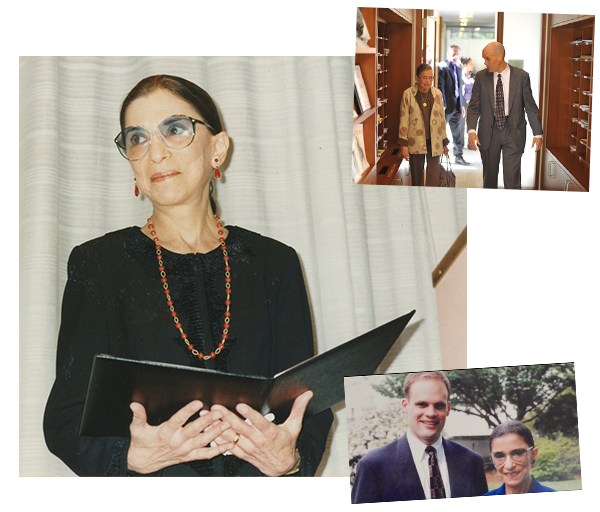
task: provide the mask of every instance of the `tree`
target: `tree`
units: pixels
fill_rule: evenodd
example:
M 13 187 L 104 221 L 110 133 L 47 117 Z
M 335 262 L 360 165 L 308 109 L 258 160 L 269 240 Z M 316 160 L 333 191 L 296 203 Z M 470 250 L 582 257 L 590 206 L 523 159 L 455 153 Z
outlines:
M 557 410 L 559 397 L 575 393 L 574 367 L 572 363 L 550 365 L 538 365 L 456 370 L 445 372 L 452 385 L 451 401 L 453 410 L 483 418 L 492 429 L 509 418 L 531 424 L 539 419 L 551 417 L 547 411 Z M 390 375 L 384 383 L 373 387 L 382 394 L 391 397 L 403 397 L 403 384 L 406 374 L 401 375 Z M 560 430 L 559 421 L 553 421 L 553 428 Z M 576 415 L 574 419 L 576 425 Z
M 564 393 L 553 400 L 545 410 L 540 412 L 535 420 L 534 427 L 538 433 L 551 439 L 555 439 L 560 435 L 573 438 L 578 438 L 578 429 L 577 402 L 574 390 L 568 389 Z

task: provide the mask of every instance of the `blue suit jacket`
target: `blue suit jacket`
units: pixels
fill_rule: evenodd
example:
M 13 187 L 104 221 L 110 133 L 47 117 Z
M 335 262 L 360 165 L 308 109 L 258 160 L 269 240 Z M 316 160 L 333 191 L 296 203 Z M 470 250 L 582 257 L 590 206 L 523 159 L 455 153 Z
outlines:
M 558 493 L 553 489 L 546 487 L 541 484 L 533 477 L 533 481 L 527 495 L 527 504 L 534 503 L 538 504 L 542 503 L 546 504 L 552 503 L 556 503 L 558 498 Z M 503 483 L 502 486 L 483 495 L 481 499 L 482 503 L 492 503 L 497 505 L 500 504 L 504 505 L 504 499 L 506 492 L 505 486 Z
M 464 94 L 462 88 L 462 69 L 459 65 L 457 68 L 458 82 L 458 98 L 455 97 L 455 86 L 457 78 L 452 70 L 448 61 L 443 61 L 438 64 L 438 89 L 440 89 L 443 95 L 446 115 L 452 114 L 456 109 L 458 103 L 459 107 L 464 107 Z
M 352 493 L 352 503 L 365 503 L 403 501 L 425 499 L 425 495 L 415 466 L 406 435 L 385 446 L 369 452 L 358 462 Z M 452 497 L 480 496 L 486 493 L 488 489 L 482 456 L 460 445 L 444 439 L 443 444 L 446 456 Z

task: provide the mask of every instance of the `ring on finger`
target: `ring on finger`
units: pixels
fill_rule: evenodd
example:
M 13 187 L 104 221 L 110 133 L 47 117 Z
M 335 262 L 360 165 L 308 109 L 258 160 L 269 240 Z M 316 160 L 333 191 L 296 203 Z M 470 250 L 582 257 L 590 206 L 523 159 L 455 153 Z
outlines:
M 241 437 L 239 433 L 236 432 L 236 435 L 233 441 L 234 446 L 235 445 L 239 442 L 240 438 Z

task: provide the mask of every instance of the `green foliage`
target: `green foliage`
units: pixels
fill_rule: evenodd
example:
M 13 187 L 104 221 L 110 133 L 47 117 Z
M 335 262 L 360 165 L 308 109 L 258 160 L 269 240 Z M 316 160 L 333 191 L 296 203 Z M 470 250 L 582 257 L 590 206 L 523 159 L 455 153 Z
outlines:
M 539 481 L 551 482 L 563 480 L 571 480 L 580 478 L 581 472 L 579 446 L 578 440 L 562 436 L 559 436 L 554 439 L 543 437 L 536 440 L 536 447 L 539 451 L 534 470 L 532 473 Z
M 539 434 L 547 437 L 554 438 L 561 434 L 568 437 L 578 438 L 578 427 L 577 404 L 575 393 L 572 390 L 568 390 L 551 402 L 545 410 L 540 412 L 535 420 L 534 427 Z
M 391 398 L 404 398 L 403 388 L 404 380 L 408 374 L 393 374 L 386 376 L 386 380 L 380 385 L 371 385 L 375 390 L 384 396 Z
M 564 434 L 571 434 L 577 426 L 576 409 L 573 405 L 575 388 L 574 368 L 572 363 L 551 365 L 535 365 L 446 371 L 452 386 L 452 393 L 450 397 L 452 409 L 483 418 L 491 429 L 510 418 L 530 424 L 540 419 L 536 424 L 537 428 L 541 429 L 542 419 L 549 422 L 549 428 L 544 433 L 563 431 L 561 419 L 567 412 L 570 420 L 565 423 Z M 380 393 L 389 397 L 403 397 L 403 383 L 406 375 L 389 375 L 384 383 L 373 387 Z

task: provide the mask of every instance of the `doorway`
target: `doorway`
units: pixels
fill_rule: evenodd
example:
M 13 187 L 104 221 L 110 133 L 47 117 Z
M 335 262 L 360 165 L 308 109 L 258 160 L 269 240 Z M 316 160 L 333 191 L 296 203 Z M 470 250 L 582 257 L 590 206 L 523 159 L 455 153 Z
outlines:
M 475 12 L 449 11 L 439 10 L 440 20 L 440 62 L 446 59 L 448 47 L 455 45 L 459 47 L 461 60 L 465 65 L 469 59 L 473 64 L 473 72 L 466 81 L 463 73 L 465 101 L 468 106 L 474 76 L 478 71 L 485 69 L 481 55 L 483 48 L 492 41 L 502 40 L 502 22 L 498 23 L 498 13 L 481 11 Z M 461 131 L 463 140 L 462 149 L 463 159 L 470 165 L 461 165 L 455 161 L 454 143 L 450 127 L 447 125 L 447 132 L 450 143 L 452 170 L 456 176 L 456 187 L 465 188 L 483 188 L 483 170 L 480 153 L 469 148 L 467 141 L 466 116 L 462 118 Z

